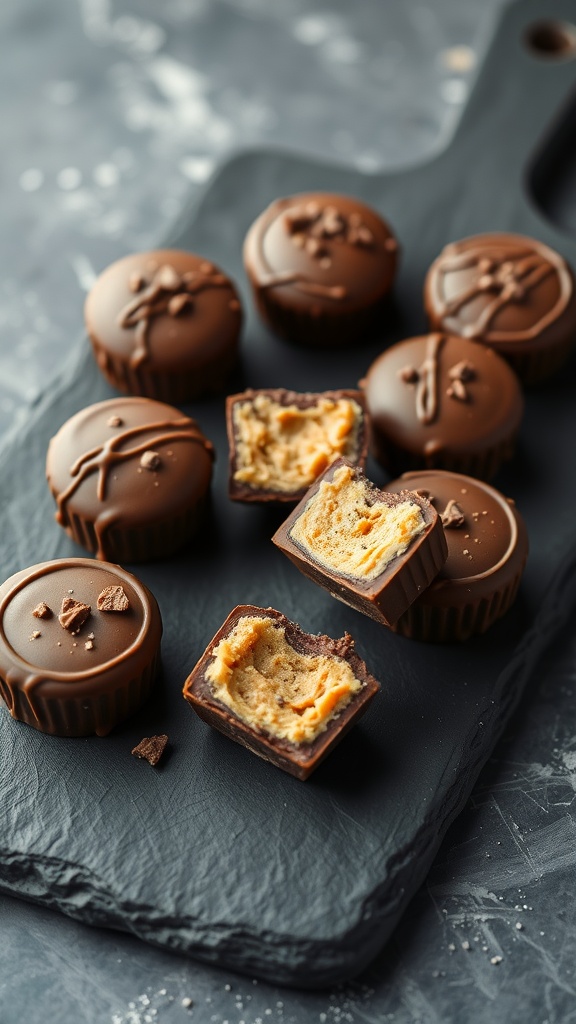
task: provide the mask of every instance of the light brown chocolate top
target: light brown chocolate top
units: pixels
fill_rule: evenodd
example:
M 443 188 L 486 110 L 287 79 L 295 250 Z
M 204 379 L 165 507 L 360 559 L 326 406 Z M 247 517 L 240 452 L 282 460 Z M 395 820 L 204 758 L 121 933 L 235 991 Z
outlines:
M 398 250 L 397 242 L 390 228 L 375 210 L 352 197 L 328 193 L 306 193 L 277 200 L 268 207 L 253 224 L 246 238 L 244 255 L 247 271 L 255 287 L 261 289 L 281 289 L 294 305 L 304 309 L 312 305 L 348 311 L 375 302 L 389 291 L 395 274 Z
M 425 303 L 432 327 L 490 344 L 499 343 L 530 348 L 539 345 L 541 340 L 568 315 L 565 328 L 576 327 L 573 275 L 565 260 L 556 252 L 540 242 L 520 235 L 500 233 L 486 233 L 449 244 L 431 266 L 425 283 Z
M 57 503 L 57 520 L 65 527 L 73 513 L 95 524 L 99 557 L 106 558 L 106 532 L 115 526 L 124 529 L 133 529 L 172 519 L 187 512 L 204 497 L 210 486 L 214 450 L 195 422 L 171 406 L 145 398 L 120 397 L 99 403 L 82 410 L 66 422 L 50 442 L 47 459 L 48 483 Z M 157 457 L 143 466 L 141 458 L 151 452 Z
M 155 250 L 124 257 L 105 269 L 98 278 L 87 298 L 85 308 L 86 327 L 91 339 L 111 355 L 121 358 L 135 368 L 144 362 L 149 369 L 176 372 L 212 364 L 229 353 L 230 347 L 236 343 L 242 319 L 239 297 L 231 281 L 218 267 L 200 256 L 178 250 Z
M 129 678 L 136 678 L 153 661 L 159 646 L 162 628 L 156 602 L 145 586 L 132 575 L 119 567 L 85 558 L 69 558 L 40 563 L 14 575 L 0 587 L 0 674 L 10 693 L 15 687 L 24 690 L 32 707 L 37 692 L 45 699 L 57 699 L 85 693 L 91 697 L 112 692 Z M 121 586 L 130 605 L 122 614 L 112 615 L 98 609 L 98 596 L 105 588 Z M 72 630 L 57 615 L 63 604 L 69 607 L 80 606 L 88 611 L 77 619 Z M 34 610 L 41 602 L 55 613 L 39 620 L 34 616 Z

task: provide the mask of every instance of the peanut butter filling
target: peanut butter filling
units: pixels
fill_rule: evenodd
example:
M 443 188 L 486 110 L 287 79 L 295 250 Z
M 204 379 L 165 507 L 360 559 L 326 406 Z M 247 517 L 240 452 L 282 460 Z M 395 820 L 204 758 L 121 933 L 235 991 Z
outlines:
M 253 400 L 237 403 L 234 409 L 234 425 L 236 436 L 236 468 L 234 480 L 254 487 L 283 492 L 290 492 L 310 486 L 319 475 L 340 456 L 354 457 L 362 408 L 354 400 L 345 398 L 333 399 L 322 397 L 311 407 L 301 408 L 294 404 L 283 405 L 260 393 Z
M 368 581 L 372 581 L 381 574 L 391 561 L 404 553 L 410 544 L 426 527 L 420 505 L 409 500 L 392 505 L 379 500 L 372 503 L 368 500 L 370 492 L 365 481 L 356 477 L 351 466 L 340 466 L 331 480 L 324 480 L 292 527 L 289 535 L 320 564 L 338 573 Z
M 244 615 L 227 636 L 222 639 L 213 652 L 213 659 L 206 671 L 214 696 L 251 727 L 296 744 L 311 742 L 326 729 L 329 722 L 344 708 L 363 685 L 354 675 L 348 662 L 335 656 L 300 654 L 287 642 L 285 628 L 269 618 Z

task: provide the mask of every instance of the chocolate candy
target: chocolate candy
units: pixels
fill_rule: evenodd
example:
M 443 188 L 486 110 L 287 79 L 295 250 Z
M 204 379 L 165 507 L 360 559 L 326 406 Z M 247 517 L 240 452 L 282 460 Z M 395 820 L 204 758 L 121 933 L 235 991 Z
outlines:
M 261 757 L 300 779 L 306 779 L 366 709 L 368 703 L 379 689 L 379 685 L 355 651 L 353 639 L 348 635 L 338 640 L 306 633 L 275 609 L 245 605 L 234 608 L 184 683 L 183 695 L 204 721 Z
M 272 539 L 303 573 L 340 600 L 386 625 L 394 624 L 409 606 L 438 573 L 446 559 L 447 547 L 441 522 L 434 508 L 418 494 L 407 492 L 397 495 L 377 489 L 357 468 L 340 458 L 314 484 Z
M 319 393 L 299 393 L 283 389 L 247 390 L 227 398 L 226 413 L 230 458 L 229 495 L 232 500 L 247 502 L 297 502 L 322 471 L 341 455 L 363 468 L 367 456 L 368 434 L 364 395 L 360 391 L 342 390 Z
M 202 257 L 177 250 L 159 250 L 126 256 L 112 264 L 98 278 L 87 298 L 85 308 L 86 325 L 98 366 L 111 384 L 122 391 L 178 404 L 223 390 L 237 361 L 242 315 L 239 297 L 231 280 L 216 266 Z
M 13 575 L 0 588 L 0 694 L 13 717 L 43 732 L 61 736 L 106 735 L 114 726 L 137 710 L 150 693 L 158 665 L 162 625 L 157 603 L 146 587 L 132 575 L 118 566 L 83 558 L 69 558 L 40 563 Z M 100 595 L 110 587 L 122 592 L 121 610 L 100 610 Z
M 443 523 L 448 547 L 448 558 L 436 578 L 395 624 L 396 631 L 410 637 L 431 642 L 460 642 L 485 631 L 510 608 L 515 599 L 528 554 L 527 528 L 514 504 L 491 486 L 463 475 L 440 471 L 423 471 L 406 474 L 387 485 L 387 489 L 400 494 L 406 488 L 417 491 L 434 505 Z
M 566 359 L 572 348 L 576 331 L 576 300 L 573 272 L 561 255 L 539 241 L 515 234 L 494 233 L 475 236 L 447 245 L 428 271 L 425 286 L 424 301 L 432 329 L 458 334 L 489 346 L 508 360 L 525 383 L 534 384 L 556 372 Z
M 397 266 L 398 244 L 388 224 L 371 208 L 351 197 L 326 193 L 309 193 L 276 200 L 257 219 L 248 232 L 244 247 L 244 261 L 259 313 L 274 332 L 298 344 L 322 347 L 342 346 L 358 342 L 359 338 L 378 326 L 385 315 L 385 300 L 392 286 Z
M 513 455 L 517 434 L 524 410 L 524 402 L 518 378 L 507 362 L 490 349 L 458 336 L 436 333 L 402 341 L 383 352 L 371 366 L 363 383 L 370 418 L 374 456 L 392 473 L 421 468 L 444 468 L 488 479 L 494 475 L 502 463 Z
M 66 422 L 50 442 L 47 459 L 47 480 L 57 505 L 56 519 L 72 538 L 102 559 L 117 562 L 139 562 L 167 556 L 187 542 L 199 526 L 207 503 L 212 473 L 213 449 L 194 421 L 172 407 L 149 399 L 123 397 L 101 402 L 82 410 Z

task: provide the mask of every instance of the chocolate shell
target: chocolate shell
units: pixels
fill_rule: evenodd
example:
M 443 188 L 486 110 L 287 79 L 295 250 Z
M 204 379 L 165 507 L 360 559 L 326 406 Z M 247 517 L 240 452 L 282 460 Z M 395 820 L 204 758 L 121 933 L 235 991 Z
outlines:
M 488 484 L 463 475 L 436 470 L 408 473 L 385 486 L 396 494 L 407 488 L 418 491 L 434 505 L 443 523 L 448 547 L 448 558 L 436 578 L 394 625 L 395 630 L 406 636 L 430 642 L 463 642 L 473 635 L 483 633 L 509 610 L 516 597 L 528 553 L 528 539 L 525 524 L 514 503 Z
M 136 711 L 149 695 L 157 672 L 162 626 L 159 609 L 153 596 L 139 580 L 118 566 L 83 558 L 69 558 L 40 563 L 13 575 L 0 588 L 0 694 L 14 718 L 43 732 L 59 736 L 107 735 L 113 727 Z M 101 595 L 112 590 L 117 594 L 116 608 L 102 609 Z
M 303 574 L 328 591 L 336 598 L 385 625 L 393 625 L 439 572 L 446 559 L 447 547 L 441 522 L 435 510 L 421 495 L 407 491 L 397 496 L 377 488 L 357 468 L 340 458 L 320 476 L 272 538 L 273 543 L 289 557 Z M 418 520 L 418 531 L 407 538 L 405 524 L 399 526 L 398 553 L 388 561 L 382 569 L 376 567 L 370 578 L 328 563 L 322 558 L 322 551 L 316 553 L 298 538 L 299 523 L 318 499 L 321 503 L 317 521 L 322 525 L 313 527 L 313 535 L 320 538 L 321 545 L 331 545 L 334 538 L 345 537 L 345 543 L 356 550 L 360 559 L 373 556 L 370 552 L 365 556 L 373 524 L 353 516 L 356 526 L 352 529 L 339 518 L 338 498 L 331 495 L 323 502 L 323 484 L 331 485 L 345 466 L 349 472 L 349 481 L 361 483 L 367 506 L 382 505 L 393 513 L 401 506 L 408 506 Z
M 49 444 L 46 472 L 49 486 L 57 505 L 56 520 L 74 540 L 101 559 L 117 562 L 140 562 L 168 556 L 187 542 L 201 525 L 208 500 L 213 464 L 213 449 L 194 421 L 173 407 L 145 398 L 118 397 L 83 409 L 64 424 Z
M 365 398 L 361 391 L 343 389 L 318 393 L 301 393 L 285 389 L 247 390 L 226 399 L 226 418 L 229 447 L 229 495 L 232 500 L 250 503 L 255 502 L 295 503 L 300 500 L 318 475 L 338 457 L 344 457 L 363 468 L 367 459 L 369 435 Z M 323 431 L 320 426 L 302 456 L 299 451 L 304 433 L 298 429 L 298 412 L 303 411 L 303 427 L 306 428 L 305 415 L 327 406 L 335 411 L 340 405 L 345 412 L 341 417 L 342 426 L 327 424 Z M 255 426 L 253 443 L 244 443 L 238 417 L 242 410 L 247 410 L 247 421 Z M 263 401 L 271 404 L 271 413 L 261 414 L 258 404 Z M 274 425 L 284 411 L 288 421 Z M 296 415 L 289 416 L 291 408 Z M 346 428 L 345 417 L 350 421 Z
M 195 398 L 218 393 L 224 389 L 237 362 L 242 313 L 238 294 L 231 280 L 217 267 L 203 257 L 177 250 L 157 250 L 123 257 L 104 270 L 89 293 L 85 306 L 85 322 L 98 366 L 112 386 L 124 392 L 180 405 Z
M 361 716 L 380 687 L 356 652 L 351 635 L 335 640 L 327 636 L 308 634 L 275 609 L 244 605 L 235 607 L 214 637 L 185 682 L 183 694 L 199 716 L 208 724 L 269 762 L 304 781 L 318 766 Z M 310 742 L 292 742 L 272 735 L 262 726 L 250 725 L 214 696 L 213 688 L 206 674 L 219 643 L 230 634 L 241 619 L 247 615 L 267 619 L 284 628 L 287 644 L 299 654 L 306 656 L 324 656 L 331 660 L 348 663 L 359 685 L 358 690 L 336 715 L 328 720 L 324 729 Z
M 424 301 L 431 328 L 460 335 L 488 346 L 508 360 L 525 384 L 535 384 L 555 373 L 570 354 L 576 335 L 576 300 L 574 274 L 562 256 L 539 241 L 516 234 L 492 233 L 470 237 L 447 246 L 431 266 L 425 282 Z
M 436 333 L 401 341 L 383 352 L 370 367 L 363 383 L 370 418 L 373 454 L 393 474 L 424 468 L 442 468 L 488 479 L 492 477 L 504 461 L 512 457 L 524 409 L 524 400 L 517 376 L 505 360 L 488 348 L 458 336 Z
M 244 246 L 244 262 L 259 313 L 274 332 L 294 343 L 317 347 L 339 347 L 355 343 L 378 326 L 385 317 L 385 303 L 395 277 L 398 255 L 398 244 L 390 227 L 376 211 L 353 197 L 315 192 L 275 200 L 255 221 L 247 234 Z

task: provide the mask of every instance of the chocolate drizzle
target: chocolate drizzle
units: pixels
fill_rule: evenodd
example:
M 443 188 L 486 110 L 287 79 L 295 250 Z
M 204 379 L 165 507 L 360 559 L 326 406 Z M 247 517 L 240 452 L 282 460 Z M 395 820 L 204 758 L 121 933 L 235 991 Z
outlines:
M 452 317 L 479 296 L 486 295 L 492 296 L 474 321 L 461 328 L 464 336 L 477 340 L 485 338 L 497 313 L 511 303 L 523 303 L 535 287 L 552 273 L 558 273 L 558 269 L 534 250 L 520 248 L 505 252 L 502 256 L 462 252 L 451 256 L 449 252 L 443 256 L 439 271 L 442 275 L 473 269 L 477 271 L 477 279 L 450 300 L 439 299 L 439 317 Z
M 57 506 L 56 521 L 65 526 L 66 517 L 65 508 L 68 501 L 85 479 L 93 473 L 99 473 L 96 489 L 97 500 L 101 503 L 105 502 L 108 477 L 110 470 L 118 464 L 132 459 L 136 460 L 150 449 L 152 443 L 155 448 L 163 444 L 181 440 L 202 445 L 211 455 L 214 448 L 200 431 L 195 422 L 186 416 L 172 421 L 166 420 L 130 427 L 112 436 L 83 454 L 74 462 L 69 471 L 72 482 L 56 498 Z M 111 511 L 104 511 L 96 517 L 94 527 L 98 546 L 96 558 L 105 559 L 103 540 L 104 534 L 114 523 L 117 517 Z M 122 445 L 145 434 L 144 440 L 127 449 L 119 450 Z
M 409 385 L 416 384 L 416 414 L 420 422 L 424 424 L 430 424 L 436 419 L 438 412 L 438 393 L 439 353 L 445 337 L 441 334 L 430 334 L 427 339 L 425 359 L 418 369 L 412 366 L 406 366 L 399 373 L 400 380 Z
M 130 358 L 130 364 L 135 368 L 149 358 L 148 334 L 151 322 L 156 317 L 164 315 L 176 317 L 185 309 L 192 310 L 194 305 L 193 296 L 206 289 L 229 286 L 229 281 L 224 275 L 216 271 L 212 264 L 207 262 L 201 264 L 197 271 L 187 271 L 180 275 L 170 264 L 164 264 L 154 269 L 151 279 L 147 281 L 143 272 L 134 271 L 130 274 L 128 286 L 136 295 L 120 312 L 118 316 L 119 326 L 124 329 L 135 328 L 135 346 Z
M 416 415 L 422 425 L 429 425 L 437 419 L 439 407 L 440 351 L 446 337 L 441 334 L 432 334 L 427 337 L 425 358 L 418 370 L 412 365 L 406 365 L 398 371 L 398 378 L 408 386 L 416 386 Z M 470 361 L 462 360 L 447 370 L 450 384 L 446 391 L 447 396 L 462 402 L 469 402 L 470 394 L 465 385 L 476 378 L 476 370 Z

